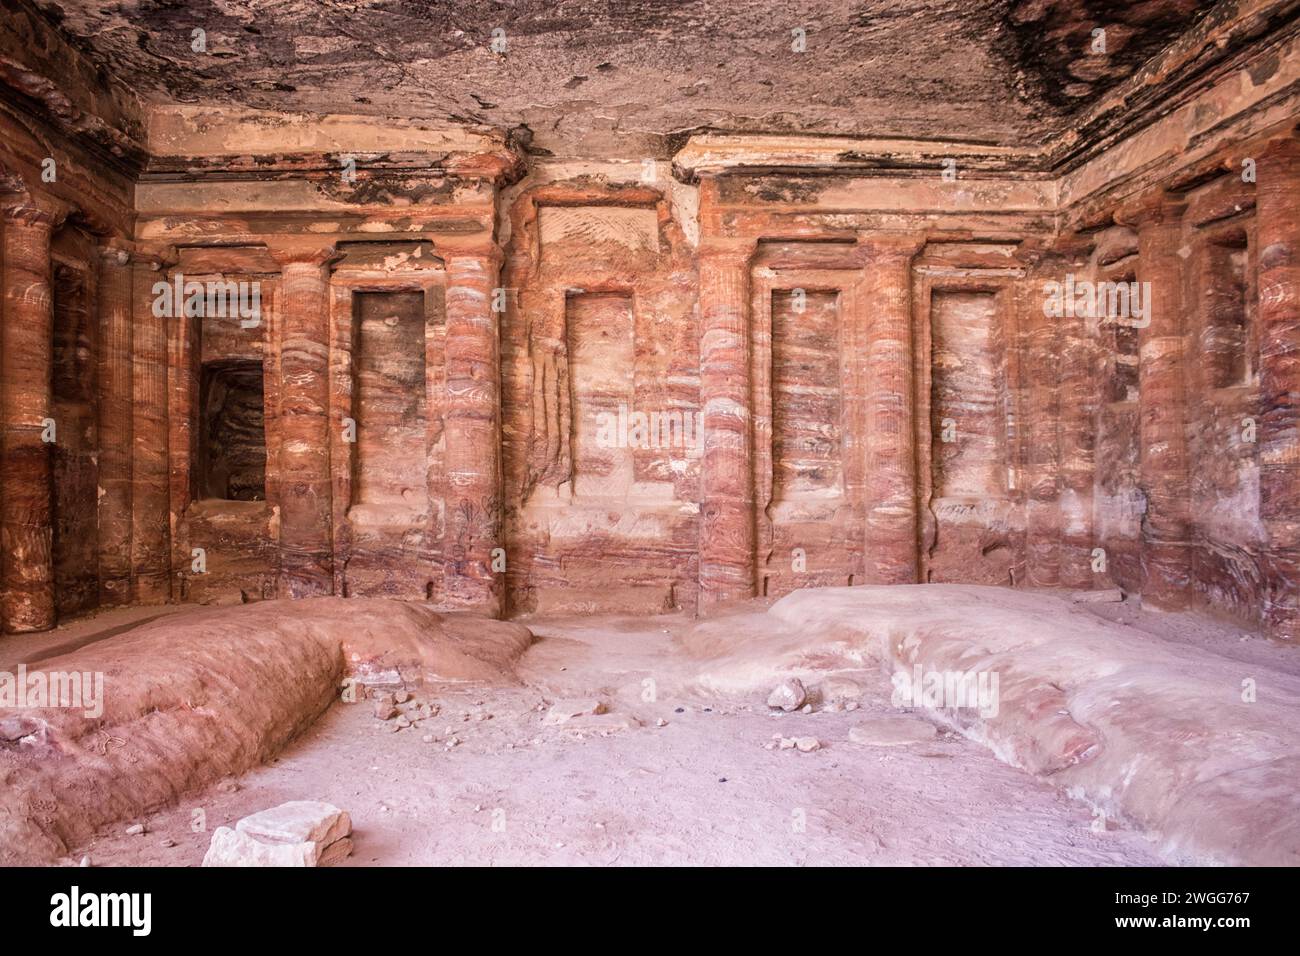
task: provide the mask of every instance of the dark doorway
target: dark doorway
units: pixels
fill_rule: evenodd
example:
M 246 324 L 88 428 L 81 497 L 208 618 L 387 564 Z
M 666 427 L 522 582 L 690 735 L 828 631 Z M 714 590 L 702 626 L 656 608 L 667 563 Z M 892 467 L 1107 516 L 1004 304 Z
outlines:
M 196 498 L 244 501 L 260 501 L 265 499 L 266 444 L 264 427 L 263 366 L 258 360 L 231 360 L 207 363 L 202 366 L 200 400 L 199 465 L 197 472 Z

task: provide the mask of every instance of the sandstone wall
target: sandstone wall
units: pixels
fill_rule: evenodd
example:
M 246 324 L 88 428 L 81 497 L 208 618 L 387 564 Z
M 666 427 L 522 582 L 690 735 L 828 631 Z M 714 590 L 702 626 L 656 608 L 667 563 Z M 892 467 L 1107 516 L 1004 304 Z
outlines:
M 527 138 L 472 124 L 446 129 L 342 115 L 316 118 L 215 107 L 142 107 L 121 90 L 77 97 L 80 121 L 54 116 L 48 87 L 9 67 L 0 114 L 4 330 L 0 343 L 0 613 L 5 631 L 34 630 L 102 604 L 188 600 L 208 603 L 323 594 L 402 597 L 493 613 L 690 610 L 812 586 L 933 582 L 1081 588 L 1119 586 L 1162 608 L 1201 607 L 1294 639 L 1300 619 L 1300 308 L 1296 298 L 1300 208 L 1300 46 L 1282 34 L 1191 85 L 1179 79 L 1177 50 L 1146 81 L 1167 84 L 1168 101 L 1067 149 L 1018 151 L 966 143 L 698 133 L 667 157 L 577 162 L 530 153 Z M 209 297 L 190 310 L 186 284 L 257 293 L 257 313 L 214 312 Z M 160 307 L 159 287 L 181 293 Z

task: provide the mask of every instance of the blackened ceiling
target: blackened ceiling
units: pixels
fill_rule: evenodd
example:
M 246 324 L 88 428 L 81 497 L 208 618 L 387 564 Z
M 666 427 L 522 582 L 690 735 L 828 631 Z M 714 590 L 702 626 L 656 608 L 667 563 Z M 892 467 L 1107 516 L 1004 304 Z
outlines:
M 706 128 L 746 132 L 802 132 L 958 140 L 1012 146 L 1036 146 L 1158 52 L 1214 5 L 1204 0 L 868 0 L 864 2 L 778 0 L 353 0 L 37 0 L 40 12 L 111 72 L 150 101 L 249 106 L 277 110 L 348 113 L 529 128 L 535 148 L 573 156 L 657 156 L 683 131 Z M 195 30 L 204 30 L 204 50 L 195 50 Z

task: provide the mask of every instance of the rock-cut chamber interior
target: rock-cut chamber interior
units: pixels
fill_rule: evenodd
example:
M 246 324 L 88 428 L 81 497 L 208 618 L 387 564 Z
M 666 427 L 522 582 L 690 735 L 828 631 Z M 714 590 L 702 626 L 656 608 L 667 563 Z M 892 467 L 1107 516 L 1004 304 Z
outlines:
M 1248 635 L 1275 650 L 1300 642 L 1300 27 L 1294 2 L 1047 2 L 827 4 L 800 12 L 763 0 L 692 3 L 689 18 L 647 4 L 477 5 L 363 5 L 330 24 L 299 2 L 99 5 L 78 0 L 4 0 L 0 35 L 0 658 L 38 648 L 107 653 L 106 632 L 207 607 L 252 615 L 440 615 L 544 632 L 543 621 L 673 621 L 702 661 L 736 614 L 824 635 L 850 619 L 876 642 L 882 616 L 958 614 L 956 624 L 1011 634 L 1034 613 L 1068 630 L 1082 619 L 1186 634 Z M 1035 773 L 1104 764 L 1099 738 L 1157 748 L 1078 712 L 1015 753 Z M 1002 685 L 1010 709 L 1069 714 L 1049 664 L 1033 690 Z M 415 642 L 400 666 L 433 671 L 447 662 Z M 1076 637 L 1101 655 L 1098 631 Z

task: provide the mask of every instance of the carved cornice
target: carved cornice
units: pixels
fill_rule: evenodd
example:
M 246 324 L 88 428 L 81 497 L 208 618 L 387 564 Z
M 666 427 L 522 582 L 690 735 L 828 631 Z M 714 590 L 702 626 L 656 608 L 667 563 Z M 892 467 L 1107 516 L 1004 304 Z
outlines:
M 60 91 L 57 83 L 28 69 L 8 58 L 0 57 L 0 104 L 36 123 L 51 129 L 86 152 L 93 159 L 132 180 L 146 167 L 147 153 L 144 143 L 96 116 L 78 109 Z

